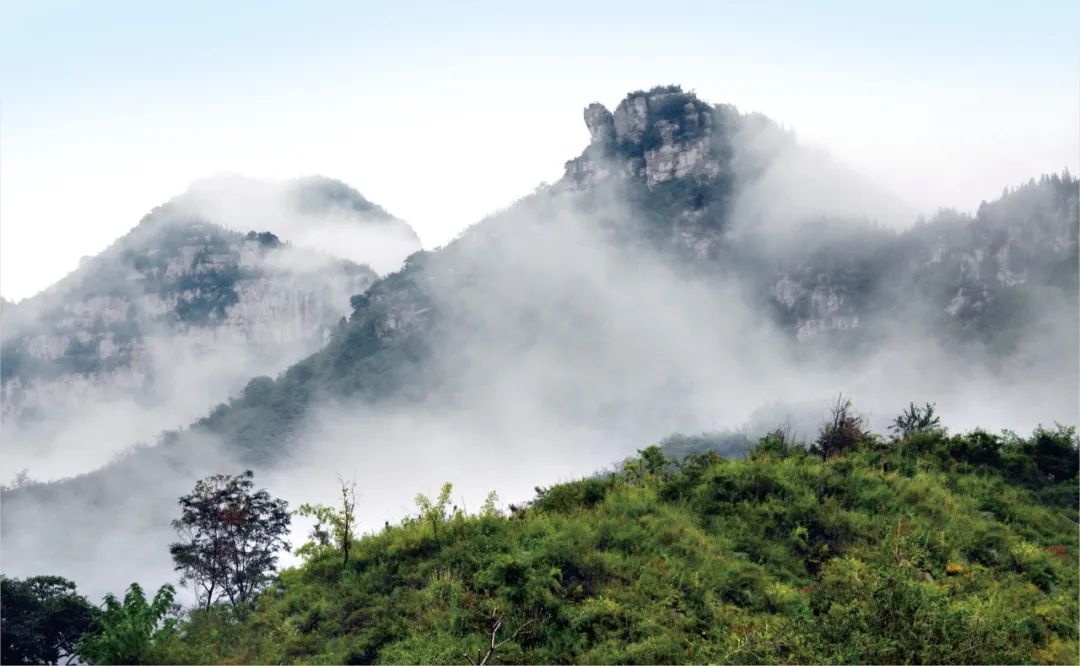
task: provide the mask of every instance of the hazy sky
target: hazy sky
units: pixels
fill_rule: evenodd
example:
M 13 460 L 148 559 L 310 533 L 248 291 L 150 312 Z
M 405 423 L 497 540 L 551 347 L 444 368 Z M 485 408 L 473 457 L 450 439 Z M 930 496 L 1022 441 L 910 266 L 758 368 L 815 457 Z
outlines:
M 970 210 L 1008 186 L 1049 171 L 1080 171 L 1080 3 L 909 2 L 905 3 L 771 2 L 399 2 L 69 2 L 0 0 L 0 294 L 17 300 L 43 289 L 132 227 L 150 208 L 181 192 L 193 179 L 224 172 L 277 179 L 319 173 L 344 180 L 415 227 L 427 247 L 443 244 L 470 223 L 561 174 L 564 161 L 577 155 L 588 140 L 580 110 L 593 100 L 613 107 L 627 91 L 678 82 L 708 100 L 764 112 L 925 212 L 945 205 Z

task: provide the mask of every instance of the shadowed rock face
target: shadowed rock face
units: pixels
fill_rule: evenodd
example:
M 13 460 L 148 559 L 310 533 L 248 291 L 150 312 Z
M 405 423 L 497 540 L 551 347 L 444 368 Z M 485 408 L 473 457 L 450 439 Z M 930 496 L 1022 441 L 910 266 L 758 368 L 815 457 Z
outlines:
M 591 144 L 609 145 L 615 138 L 615 127 L 612 113 L 600 103 L 592 103 L 584 110 L 584 119 L 591 138 Z
M 196 353 L 205 360 L 219 353 L 228 361 L 274 358 L 274 363 L 239 364 L 238 377 L 280 368 L 321 346 L 343 315 L 348 313 L 350 296 L 364 291 L 378 277 L 370 267 L 340 256 L 381 256 L 382 262 L 395 267 L 421 244 L 411 228 L 340 181 L 318 176 L 280 183 L 228 176 L 196 182 L 188 191 L 146 216 L 131 232 L 45 292 L 15 304 L 3 301 L 3 403 L 0 408 L 5 423 L 27 412 L 56 410 L 89 397 L 159 397 L 155 383 L 166 375 L 160 356 L 168 349 Z M 271 231 L 243 233 L 251 222 L 272 230 L 303 233 L 299 245 L 283 242 Z M 341 252 L 328 253 L 317 250 L 320 232 Z
M 253 376 L 275 374 L 323 346 L 350 310 L 349 298 L 366 290 L 379 277 L 370 267 L 285 241 L 269 231 L 241 233 L 218 224 L 256 221 L 316 231 L 325 218 L 329 235 L 356 227 L 358 233 L 338 237 L 344 253 L 363 254 L 362 240 L 391 238 L 379 248 L 384 256 L 420 246 L 412 229 L 341 182 L 319 177 L 275 185 L 236 177 L 204 182 L 146 216 L 134 229 L 96 257 L 85 259 L 78 269 L 42 293 L 15 304 L 3 302 L 0 408 L 10 475 L 27 466 L 37 475 L 85 471 L 74 462 L 92 448 L 80 440 L 99 439 L 103 429 L 123 447 L 192 421 L 239 390 Z M 72 446 L 71 466 L 46 464 L 37 457 L 61 455 Z M 125 418 L 102 422 L 105 413 L 123 413 Z M 91 460 L 99 465 L 109 459 L 105 450 Z M 253 202 L 250 212 L 236 202 Z M 239 210 L 214 204 L 221 200 Z
M 147 219 L 140 228 L 50 290 L 4 310 L 3 420 L 7 421 L 29 411 L 69 408 L 72 401 L 136 393 L 143 399 L 155 395 L 154 378 L 165 373 L 164 358 L 154 358 L 162 347 L 209 356 L 274 357 L 295 346 L 297 357 L 316 348 L 347 309 L 349 296 L 366 288 L 377 277 L 370 269 L 282 244 L 271 234 L 246 236 L 193 220 Z
M 591 103 L 584 111 L 585 122 L 591 137 L 591 143 L 582 156 L 568 163 L 566 178 L 579 185 L 595 184 L 597 180 L 613 174 L 629 177 L 643 177 L 650 190 L 663 183 L 678 179 L 691 179 L 700 183 L 709 182 L 722 173 L 722 165 L 714 146 L 713 126 L 715 110 L 690 93 L 685 93 L 677 86 L 655 88 L 648 92 L 631 93 L 611 112 L 600 103 Z

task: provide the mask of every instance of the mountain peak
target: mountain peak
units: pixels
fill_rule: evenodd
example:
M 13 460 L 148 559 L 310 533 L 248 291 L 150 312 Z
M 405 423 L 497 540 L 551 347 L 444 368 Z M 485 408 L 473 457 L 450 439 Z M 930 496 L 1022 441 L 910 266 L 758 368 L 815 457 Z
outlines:
M 679 85 L 668 85 L 629 93 L 611 113 L 603 104 L 595 102 L 584 108 L 584 119 L 591 136 L 591 143 L 581 156 L 567 163 L 566 177 L 572 184 L 587 185 L 615 174 L 633 178 L 643 178 L 650 190 L 672 180 L 691 179 L 699 183 L 710 181 L 723 171 L 720 155 L 724 137 L 713 136 L 716 109 L 701 100 L 692 92 L 685 92 Z
M 584 109 L 584 119 L 590 134 L 592 144 L 608 144 L 615 138 L 615 128 L 612 114 L 602 103 L 594 102 Z
M 293 181 L 284 183 L 289 205 L 303 212 L 315 214 L 322 214 L 337 208 L 363 214 L 364 221 L 371 222 L 375 221 L 400 222 L 382 207 L 366 199 L 358 190 L 339 180 L 320 175 L 313 175 L 299 178 Z

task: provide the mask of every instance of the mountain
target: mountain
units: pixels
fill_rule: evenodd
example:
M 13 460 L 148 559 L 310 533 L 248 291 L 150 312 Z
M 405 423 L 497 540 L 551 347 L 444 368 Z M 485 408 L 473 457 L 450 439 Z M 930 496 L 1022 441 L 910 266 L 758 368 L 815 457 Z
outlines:
M 279 185 L 235 179 L 205 181 L 147 215 L 132 231 L 48 290 L 3 309 L 0 368 L 6 447 L 12 471 L 28 466 L 36 474 L 78 473 L 107 461 L 108 453 L 190 421 L 238 389 L 253 375 L 277 372 L 323 345 L 346 313 L 350 296 L 367 288 L 378 278 L 372 268 L 301 245 L 283 242 L 271 231 L 241 233 L 221 226 L 263 222 L 287 231 L 304 224 L 311 234 L 321 225 L 351 225 L 370 238 L 412 239 L 411 251 L 420 245 L 409 227 L 337 181 L 317 177 Z M 383 247 L 351 247 L 344 240 L 339 246 L 354 255 L 392 261 Z M 243 220 L 217 202 L 241 200 L 249 205 Z M 110 438 L 115 444 L 106 451 L 87 451 L 101 447 L 84 440 Z M 59 453 L 60 465 L 42 465 L 43 456 Z
M 1043 177 L 982 206 L 973 216 L 948 212 L 900 231 L 879 222 L 903 212 L 891 196 L 797 143 L 792 135 L 762 116 L 706 103 L 675 85 L 630 93 L 611 113 L 597 103 L 584 110 L 591 141 L 557 181 L 476 224 L 439 251 L 412 253 L 401 268 L 351 296 L 348 319 L 320 349 L 279 373 L 256 377 L 185 429 L 175 430 L 92 473 L 58 483 L 32 484 L 4 492 L 2 532 L 7 571 L 46 568 L 115 589 L 135 569 L 163 580 L 170 575 L 166 551 L 175 499 L 204 474 L 255 467 L 295 499 L 340 474 L 354 476 L 367 493 L 367 518 L 375 525 L 396 516 L 414 488 L 460 477 L 470 502 L 493 487 L 509 498 L 603 465 L 669 433 L 741 428 L 754 436 L 787 421 L 804 433 L 811 432 L 829 395 L 852 394 L 880 428 L 910 400 L 937 402 L 951 427 L 1030 428 L 1041 422 L 1075 422 L 1079 389 L 1076 214 L 1080 183 L 1069 175 Z M 41 520 L 56 515 L 68 517 L 78 529 L 42 530 Z M 92 574 L 62 554 L 81 548 L 95 565 Z M 109 539 L 125 543 L 125 564 L 111 561 Z
M 1076 314 L 1078 182 L 1066 173 L 1030 181 L 992 202 L 983 202 L 974 217 L 946 211 L 899 234 L 871 228 L 802 229 L 793 240 L 800 252 L 788 252 L 769 289 L 782 318 L 800 339 L 872 325 L 885 313 L 921 308 L 935 327 L 960 344 L 995 344 L 1000 357 L 1012 352 L 1028 330 L 1046 324 L 1041 315 L 1057 316 L 1062 327 Z M 1047 298 L 1056 301 L 1059 311 L 1049 313 L 1034 305 Z
M 255 461 L 298 426 L 310 403 L 356 397 L 369 401 L 422 401 L 434 394 L 470 394 L 477 386 L 503 382 L 534 355 L 566 363 L 559 391 L 541 388 L 560 402 L 572 402 L 578 385 L 595 386 L 613 404 L 628 385 L 611 386 L 612 371 L 648 345 L 630 329 L 650 325 L 610 301 L 637 294 L 643 309 L 703 326 L 738 327 L 778 339 L 760 340 L 770 353 L 829 359 L 858 350 L 865 359 L 895 340 L 901 323 L 928 346 L 997 370 L 1049 371 L 1042 379 L 1077 395 L 1074 369 L 1079 366 L 1076 343 L 1078 242 L 1076 225 L 1080 183 L 1069 175 L 1042 177 L 981 205 L 973 217 L 947 211 L 900 233 L 861 219 L 828 216 L 762 221 L 774 212 L 760 209 L 747 220 L 747 189 L 760 198 L 760 189 L 797 145 L 767 120 L 723 106 L 711 107 L 675 86 L 630 94 L 612 113 L 595 103 L 585 109 L 585 119 L 593 139 L 581 156 L 567 163 L 564 179 L 473 227 L 440 252 L 412 255 L 403 269 L 354 298 L 350 323 L 325 348 L 277 378 L 220 406 L 197 425 L 243 450 L 256 452 Z M 649 376 L 649 368 L 635 367 L 628 381 L 642 384 L 625 397 L 624 419 L 661 390 L 676 402 L 701 389 L 703 383 L 691 382 L 679 393 L 686 367 Z M 720 330 L 713 334 L 693 332 L 695 346 L 723 345 L 740 337 Z M 581 349 L 604 339 L 609 345 L 590 346 L 591 359 L 579 364 Z M 652 351 L 683 364 L 679 350 Z M 655 436 L 681 426 L 672 418 Z M 478 367 L 492 370 L 469 384 Z M 631 349 L 609 343 L 630 337 Z M 705 349 L 688 363 L 710 359 Z M 766 316 L 768 323 L 738 321 Z M 746 148 L 766 142 L 770 150 Z
M 745 270 L 761 264 L 778 266 L 757 277 L 784 326 L 803 339 L 861 328 L 910 301 L 931 306 L 936 325 L 965 328 L 982 340 L 992 339 L 1022 316 L 1014 311 L 1036 291 L 1055 289 L 1075 311 L 1078 258 L 1078 181 L 1068 174 L 1045 176 L 1004 193 L 999 201 L 982 203 L 974 217 L 947 210 L 898 234 L 865 218 L 867 201 L 842 190 L 873 190 L 872 186 L 826 162 L 811 163 L 814 171 L 836 171 L 831 181 L 806 167 L 800 175 L 813 177 L 812 185 L 838 201 L 818 200 L 790 187 L 781 187 L 789 200 L 778 203 L 768 201 L 793 164 L 814 157 L 768 119 L 755 114 L 741 115 L 731 106 L 711 107 L 676 85 L 628 94 L 612 114 L 599 102 L 587 106 L 584 116 L 593 141 L 581 156 L 567 163 L 566 175 L 557 188 L 597 187 L 614 178 L 635 191 L 645 213 L 657 213 L 647 230 L 691 256 L 716 258 Z M 895 216 L 896 202 L 878 202 L 877 212 Z

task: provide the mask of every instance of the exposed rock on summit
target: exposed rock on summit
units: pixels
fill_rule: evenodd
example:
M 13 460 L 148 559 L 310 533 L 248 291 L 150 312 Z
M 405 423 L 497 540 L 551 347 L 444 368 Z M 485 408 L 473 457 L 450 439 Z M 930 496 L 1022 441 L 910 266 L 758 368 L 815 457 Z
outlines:
M 720 157 L 727 137 L 714 135 L 715 115 L 720 112 L 677 86 L 667 86 L 629 94 L 612 112 L 599 103 L 592 103 L 584 110 L 584 119 L 591 136 L 591 144 L 581 156 L 567 163 L 566 180 L 578 186 L 591 184 L 616 173 L 628 178 L 642 178 L 650 189 L 674 180 L 691 179 L 698 183 L 705 183 L 717 177 L 724 170 Z
M 612 113 L 601 104 L 593 102 L 584 110 L 584 119 L 591 136 L 591 144 L 609 145 L 615 136 L 615 127 Z
M 265 357 L 291 360 L 317 349 L 346 310 L 349 296 L 367 288 L 377 277 L 370 268 L 287 245 L 268 232 L 243 235 L 197 220 L 171 219 L 168 205 L 145 219 L 133 232 L 46 292 L 4 309 L 2 414 L 5 421 L 28 410 L 63 407 L 91 396 L 101 398 L 145 394 L 162 374 L 161 347 L 165 342 L 173 355 L 184 349 L 205 359 L 223 354 L 222 367 L 235 365 L 237 376 L 257 368 L 240 359 Z

